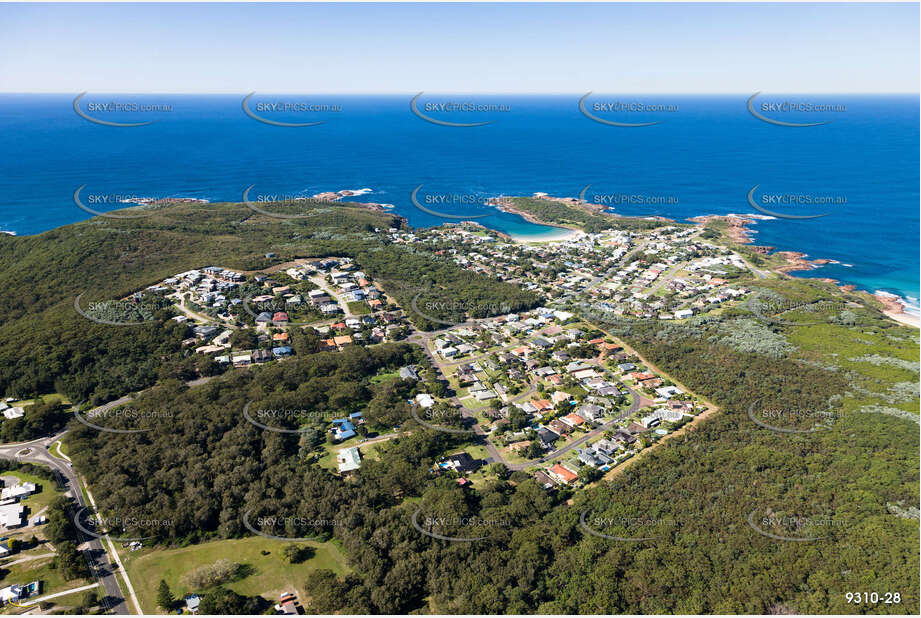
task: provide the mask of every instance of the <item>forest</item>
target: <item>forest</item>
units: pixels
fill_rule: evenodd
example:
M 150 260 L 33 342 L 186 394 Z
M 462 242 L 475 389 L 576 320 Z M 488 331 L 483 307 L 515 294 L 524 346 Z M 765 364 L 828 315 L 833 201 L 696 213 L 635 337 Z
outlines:
M 546 491 L 525 472 L 512 472 L 473 490 L 461 488 L 452 476 L 431 471 L 439 456 L 465 448 L 464 436 L 428 430 L 413 423 L 407 402 L 417 386 L 379 377 L 423 360 L 421 349 L 406 342 L 320 353 L 315 335 L 294 338 L 295 358 L 249 370 L 232 370 L 198 387 L 182 382 L 195 370 L 179 348 L 185 331 L 165 314 L 142 326 L 116 327 L 89 322 L 74 312 L 74 298 L 84 292 L 88 301 L 119 298 L 182 270 L 214 264 L 252 272 L 299 256 L 350 255 L 401 299 L 443 299 L 448 320 L 491 306 L 528 307 L 540 299 L 388 243 L 375 230 L 404 225 L 392 215 L 349 207 L 315 208 L 305 220 L 272 220 L 236 205 L 179 206 L 134 222 L 92 220 L 31 238 L 0 238 L 0 280 L 11 293 L 0 297 L 0 386 L 11 395 L 59 390 L 75 401 L 101 402 L 157 384 L 131 402 L 135 409 L 168 413 L 107 421 L 147 431 L 129 434 L 101 433 L 71 420 L 66 446 L 104 515 L 162 523 L 130 531 L 165 547 L 248 535 L 244 514 L 266 534 L 335 539 L 345 549 L 352 572 L 344 577 L 317 570 L 305 584 L 312 613 L 853 613 L 869 610 L 846 603 L 845 591 L 901 591 L 902 604 L 871 607 L 876 613 L 918 613 L 918 515 L 918 442 L 917 419 L 848 410 L 822 431 L 792 434 L 770 431 L 753 423 L 747 412 L 755 401 L 820 410 L 917 366 L 917 338 L 879 316 L 858 308 L 823 326 L 793 327 L 731 311 L 687 325 L 601 325 L 721 411 L 647 453 L 616 475 L 576 494 Z M 242 414 L 247 403 L 262 409 L 301 410 L 322 419 L 362 410 L 371 424 L 410 432 L 380 445 L 351 478 L 341 477 L 318 464 L 325 426 L 291 434 L 259 429 Z M 829 363 L 838 342 L 870 341 L 866 358 L 878 363 L 877 341 L 899 342 L 905 367 L 871 365 L 869 380 L 856 381 L 850 368 Z M 204 591 L 203 608 L 232 614 L 262 608 L 258 601 L 219 587 Z M 816 536 L 813 542 L 785 542 L 756 531 L 754 523 L 775 536 Z M 776 287 L 807 295 L 810 287 L 779 282 Z M 767 349 L 752 344 L 765 331 L 772 333 Z
M 889 505 L 918 503 L 917 424 L 880 415 L 852 414 L 839 418 L 828 431 L 790 436 L 765 430 L 751 423 L 745 412 L 752 400 L 786 398 L 804 407 L 819 407 L 847 386 L 841 374 L 794 359 L 739 352 L 708 336 L 654 327 L 629 333 L 638 350 L 724 410 L 696 428 L 661 445 L 609 481 L 575 494 L 568 505 L 566 492 L 548 493 L 523 471 L 473 491 L 459 488 L 451 477 L 430 472 L 439 455 L 464 446 L 455 435 L 425 430 L 409 419 L 404 385 L 371 382 L 370 377 L 418 359 L 418 348 L 404 343 L 310 355 L 254 373 L 233 371 L 218 380 L 190 389 L 180 384 L 160 386 L 136 401 L 137 406 L 171 406 L 175 414 L 168 424 L 151 420 L 146 433 L 112 436 L 76 426 L 68 442 L 77 467 L 86 474 L 102 510 L 143 519 L 169 518 L 174 525 L 143 531 L 167 546 L 245 535 L 241 517 L 326 523 L 320 526 L 268 527 L 264 533 L 341 540 L 354 572 L 343 578 L 319 570 L 304 585 L 311 593 L 308 612 L 397 613 L 420 611 L 444 613 L 817 613 L 857 611 L 844 598 L 845 591 L 868 587 L 902 592 L 902 605 L 874 607 L 878 613 L 918 610 L 917 520 L 896 515 Z M 400 422 L 413 433 L 390 441 L 363 462 L 357 476 L 346 480 L 320 467 L 299 437 L 258 430 L 243 419 L 241 409 L 248 400 L 261 405 L 343 413 L 364 408 L 373 415 L 389 409 L 388 423 Z M 818 542 L 779 542 L 756 532 L 748 522 L 753 516 L 769 533 L 807 534 L 782 522 L 830 521 Z M 585 513 L 608 535 L 649 540 L 615 541 L 588 534 L 579 521 Z M 413 527 L 414 517 L 428 532 L 480 541 L 458 542 L 434 538 Z
M 135 325 L 104 325 L 86 319 L 74 309 L 77 296 L 83 308 L 125 297 L 177 273 L 212 265 L 252 272 L 301 257 L 352 256 L 405 307 L 423 289 L 435 299 L 456 301 L 469 307 L 510 307 L 517 309 L 534 306 L 539 300 L 515 286 L 470 273 L 447 261 L 435 261 L 388 242 L 382 232 L 406 225 L 401 218 L 348 203 L 322 209 L 311 203 L 273 206 L 280 211 L 308 209 L 303 219 L 285 220 L 259 215 L 240 204 L 172 205 L 156 211 L 151 217 L 121 220 L 96 218 L 29 237 L 0 236 L 0 289 L 16 292 L 0 295 L 0 392 L 21 398 L 57 391 L 74 401 L 94 404 L 112 400 L 170 377 L 189 379 L 203 373 L 201 358 L 194 358 L 180 344 L 188 335 L 188 326 L 172 321 L 170 310 L 153 311 L 150 319 Z M 421 330 L 444 326 L 409 310 L 406 316 Z M 429 314 L 436 319 L 451 319 L 451 312 L 438 306 Z
M 614 229 L 637 231 L 654 229 L 665 225 L 669 222 L 635 217 L 625 217 L 612 215 L 601 210 L 597 210 L 582 206 L 569 205 L 558 201 L 525 197 L 503 198 L 512 206 L 515 211 L 524 212 L 534 217 L 541 222 L 551 224 L 559 224 L 575 226 L 588 233 L 597 233 L 605 230 Z

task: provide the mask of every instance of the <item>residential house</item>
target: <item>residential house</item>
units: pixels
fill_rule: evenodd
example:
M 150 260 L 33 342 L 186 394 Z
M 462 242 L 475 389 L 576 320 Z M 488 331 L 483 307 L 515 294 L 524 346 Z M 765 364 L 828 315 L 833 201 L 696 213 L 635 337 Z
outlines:
M 558 420 L 574 428 L 583 424 L 587 421 L 577 414 L 571 413 Z
M 421 394 L 417 394 L 415 399 L 416 403 L 424 409 L 431 408 L 435 403 L 435 401 L 430 394 L 419 393 Z
M 542 471 L 535 471 L 534 476 L 535 480 L 545 489 L 549 490 L 554 488 L 556 486 L 557 482 L 547 474 Z
M 10 419 L 10 420 L 24 417 L 25 413 L 23 407 L 8 407 L 3 410 L 3 415 L 6 419 Z
M 572 429 L 570 426 L 562 422 L 558 419 L 554 419 L 547 424 L 548 428 L 554 432 L 560 435 L 564 435 L 570 433 Z
M 252 355 L 252 362 L 257 363 L 262 363 L 267 362 L 272 359 L 272 353 L 268 350 L 264 350 L 260 349 L 253 352 Z
M 399 373 L 400 378 L 404 380 L 419 380 L 415 365 L 408 365 L 400 368 Z
M 347 474 L 359 468 L 361 461 L 359 449 L 357 446 L 352 448 L 341 449 L 338 451 L 337 458 L 338 469 L 341 474 Z
M 674 386 L 666 386 L 655 389 L 656 394 L 663 398 L 668 399 L 677 395 L 685 393 L 682 390 Z
M 560 483 L 569 484 L 576 480 L 579 476 L 577 474 L 559 464 L 554 464 L 548 471 L 549 476 Z
M 356 436 L 355 427 L 349 419 L 343 418 L 341 419 L 335 419 L 333 422 L 334 428 L 333 430 L 335 439 L 340 442 Z
M 290 356 L 292 353 L 292 348 L 289 346 L 281 346 L 272 348 L 272 353 L 275 358 L 282 358 Z
M 581 417 L 587 420 L 594 421 L 601 420 L 605 414 L 605 409 L 597 405 L 591 404 L 584 404 L 577 408 L 576 413 Z
M 538 432 L 538 437 L 541 443 L 544 448 L 549 448 L 559 439 L 560 435 L 553 431 L 549 429 L 545 428 L 541 428 Z
M 0 500 L 5 500 L 13 498 L 20 499 L 30 495 L 36 492 L 37 486 L 33 483 L 27 482 L 23 482 L 16 485 L 8 487 L 4 487 L 0 492 Z
M 192 594 L 190 595 L 186 595 L 184 598 L 186 609 L 192 614 L 197 614 L 199 607 L 201 598 L 197 595 Z
M 479 462 L 466 452 L 462 452 L 450 455 L 449 454 L 439 466 L 440 467 L 452 470 L 459 473 L 463 473 L 475 471 L 479 466 Z
M 0 506 L 0 527 L 7 529 L 17 528 L 25 525 L 25 508 L 23 504 L 17 502 Z

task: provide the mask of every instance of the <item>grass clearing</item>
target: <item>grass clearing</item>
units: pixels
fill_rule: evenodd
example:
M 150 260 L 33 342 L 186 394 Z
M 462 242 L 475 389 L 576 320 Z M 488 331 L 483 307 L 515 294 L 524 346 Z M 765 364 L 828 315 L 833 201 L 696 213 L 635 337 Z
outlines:
M 15 470 L 11 471 L 3 472 L 0 476 L 7 477 L 14 477 L 18 479 L 20 483 L 25 482 L 34 483 L 39 491 L 29 496 L 20 502 L 28 508 L 30 516 L 34 515 L 51 503 L 60 493 L 55 482 L 30 474 L 21 471 Z
M 372 311 L 370 306 L 366 302 L 362 301 L 354 301 L 352 302 L 348 302 L 347 305 L 350 312 L 354 315 L 363 315 L 370 314 Z
M 84 579 L 66 580 L 60 569 L 52 569 L 51 564 L 54 558 L 49 557 L 3 567 L 4 576 L 0 580 L 0 589 L 15 584 L 27 584 L 33 581 L 41 581 L 41 596 L 52 594 L 92 583 Z M 20 611 L 9 613 L 22 613 Z M 13 608 L 18 610 L 22 608 Z
M 175 598 L 180 598 L 191 592 L 180 583 L 183 576 L 194 569 L 225 559 L 248 566 L 253 573 L 225 586 L 245 596 L 261 596 L 274 603 L 283 592 L 295 590 L 303 603 L 306 598 L 304 584 L 308 572 L 319 569 L 329 569 L 339 574 L 348 572 L 345 557 L 332 542 L 320 543 L 309 541 L 296 542 L 297 545 L 314 547 L 315 555 L 301 564 L 289 564 L 282 558 L 281 549 L 290 542 L 254 536 L 248 538 L 213 541 L 177 549 L 146 549 L 123 556 L 124 565 L 134 586 L 143 611 L 148 614 L 161 613 L 156 606 L 157 588 L 161 579 L 166 580 Z

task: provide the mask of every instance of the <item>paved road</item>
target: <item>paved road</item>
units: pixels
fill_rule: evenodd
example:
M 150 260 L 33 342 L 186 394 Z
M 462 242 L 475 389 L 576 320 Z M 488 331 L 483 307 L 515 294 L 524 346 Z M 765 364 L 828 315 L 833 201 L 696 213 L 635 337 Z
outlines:
M 581 446 L 606 431 L 616 426 L 619 422 L 633 414 L 641 407 L 642 396 L 627 385 L 622 383 L 624 387 L 633 397 L 631 405 L 619 416 L 608 421 L 599 427 L 589 432 L 585 435 L 565 446 L 555 450 L 538 461 L 515 464 L 510 464 L 504 461 L 500 456 L 498 460 L 513 470 L 521 470 L 537 466 L 542 466 Z M 614 378 L 610 371 L 601 365 L 597 367 Z
M 633 414 L 641 407 L 643 399 L 640 394 L 622 382 L 607 368 L 597 361 L 593 363 L 610 377 L 621 383 L 633 397 L 631 405 L 622 414 L 567 445 L 555 450 L 538 461 L 519 463 L 510 463 L 506 461 L 496 446 L 489 440 L 487 432 L 476 422 L 470 429 L 474 433 L 476 443 L 485 447 L 494 462 L 501 463 L 511 470 L 515 471 L 543 465 L 577 448 L 606 431 L 616 426 L 619 422 Z M 429 350 L 427 343 L 442 333 L 465 326 L 471 326 L 493 318 L 467 320 L 467 322 L 435 331 L 416 332 L 406 340 L 420 345 L 433 364 L 443 374 L 446 367 L 466 363 L 472 363 L 487 357 L 492 353 L 517 347 L 541 335 L 541 331 L 516 343 L 505 346 L 498 350 L 462 360 L 444 363 Z M 461 414 L 466 418 L 475 419 L 475 411 L 464 406 L 456 396 L 449 400 L 460 408 Z M 528 391 L 515 397 L 507 403 L 517 402 L 536 391 L 536 385 L 532 385 Z M 617 265 L 603 275 L 596 278 L 590 286 L 605 278 L 609 274 L 622 266 Z M 645 243 L 631 250 L 628 256 L 645 247 Z
M 72 589 L 30 600 L 20 604 L 23 607 L 27 607 L 41 603 L 51 599 L 76 593 L 92 589 L 98 587 L 100 583 L 96 583 Z
M 48 447 L 63 436 L 66 431 L 55 436 L 17 444 L 0 445 L 0 458 L 46 466 L 57 472 L 64 491 L 74 499 L 78 507 L 90 507 L 85 500 L 75 473 L 69 465 L 49 453 Z M 86 547 L 83 552 L 93 577 L 101 583 L 105 592 L 100 601 L 107 613 L 127 615 L 131 613 L 125 600 L 114 572 L 109 568 L 110 560 L 100 539 L 88 536 L 77 530 L 81 545 L 86 542 Z M 114 405 L 118 402 L 112 402 L 106 406 Z
M 309 281 L 313 283 L 328 294 L 340 307 L 343 311 L 346 318 L 356 317 L 351 311 L 348 306 L 348 303 L 326 282 L 324 277 L 320 275 L 309 276 Z
M 633 401 L 627 410 L 617 417 L 607 422 L 571 443 L 552 452 L 539 461 L 520 463 L 510 463 L 506 461 L 498 449 L 488 438 L 488 434 L 479 423 L 475 423 L 471 429 L 476 437 L 476 442 L 485 447 L 494 462 L 501 463 L 511 470 L 516 471 L 542 465 L 567 453 L 615 426 L 622 420 L 635 413 L 641 406 L 642 396 L 624 383 L 625 388 L 633 397 Z M 434 337 L 434 333 L 430 332 L 413 334 L 409 339 L 421 345 L 426 354 L 437 368 L 442 369 L 449 364 L 442 364 L 427 347 L 427 342 Z M 466 418 L 475 418 L 475 411 L 464 406 L 456 396 L 449 400 L 460 407 L 461 414 Z M 532 385 L 530 389 L 512 399 L 508 403 L 516 402 L 536 392 L 536 385 Z M 612 372 L 601 364 L 596 362 L 596 366 L 610 377 L 620 381 Z M 468 363 L 490 355 L 486 354 L 480 356 L 450 364 Z M 524 344 L 520 342 L 506 347 L 510 349 Z M 523 341 L 529 340 L 540 335 L 534 335 Z

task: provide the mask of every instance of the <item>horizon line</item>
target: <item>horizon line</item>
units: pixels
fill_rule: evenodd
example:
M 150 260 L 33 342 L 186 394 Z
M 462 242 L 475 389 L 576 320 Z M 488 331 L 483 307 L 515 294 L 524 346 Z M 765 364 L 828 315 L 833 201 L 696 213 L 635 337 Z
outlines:
M 628 91 L 539 91 L 515 92 L 483 91 L 422 91 L 354 92 L 320 91 L 305 92 L 237 91 L 132 91 L 86 90 L 85 94 L 117 95 L 246 95 L 250 92 L 266 96 L 292 95 L 297 96 L 329 95 L 342 96 L 415 96 L 421 92 L 429 93 L 433 96 L 582 96 L 587 92 L 593 95 L 694 96 L 750 96 L 755 93 L 750 91 L 674 92 Z M 833 95 L 842 96 L 865 95 L 910 95 L 921 96 L 921 91 L 768 91 L 763 90 L 754 92 L 768 96 L 779 95 Z M 68 95 L 81 94 L 76 91 L 10 91 L 0 90 L 0 95 Z

